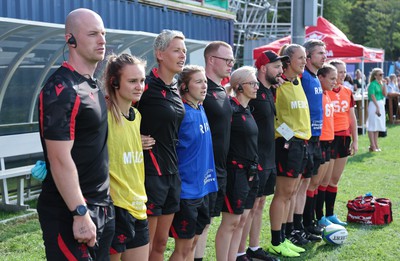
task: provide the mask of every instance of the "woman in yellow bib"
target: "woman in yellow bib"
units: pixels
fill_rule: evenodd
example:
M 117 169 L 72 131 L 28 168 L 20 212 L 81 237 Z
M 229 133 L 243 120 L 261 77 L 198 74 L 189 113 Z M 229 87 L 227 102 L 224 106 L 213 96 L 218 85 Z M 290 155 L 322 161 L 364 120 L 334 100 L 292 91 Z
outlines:
M 143 92 L 144 86 L 146 62 L 128 54 L 111 55 L 108 60 L 104 78 L 108 110 L 108 139 L 107 143 L 109 154 L 110 184 L 110 193 L 115 205 L 116 217 L 116 227 L 113 241 L 110 250 L 111 260 L 148 260 L 149 252 L 149 235 L 146 211 L 146 204 L 147 198 L 144 185 L 144 172 L 143 149 L 140 132 L 141 115 L 136 109 L 132 107 L 132 103 L 138 102 Z
M 284 82 L 276 91 L 275 104 L 276 108 L 275 137 L 276 166 L 277 170 L 276 189 L 270 207 L 271 237 L 271 244 L 268 248 L 270 253 L 287 257 L 296 257 L 301 255 L 299 253 L 306 251 L 303 248 L 295 246 L 291 241 L 285 238 L 286 223 L 288 218 L 290 203 L 299 184 L 300 178 L 306 162 L 306 142 L 311 136 L 311 128 L 309 108 L 307 99 L 298 76 L 303 72 L 306 64 L 306 53 L 304 47 L 296 44 L 292 44 L 287 46 L 281 55 L 286 55 L 290 57 L 290 62 L 284 64 L 284 72 L 282 75 Z

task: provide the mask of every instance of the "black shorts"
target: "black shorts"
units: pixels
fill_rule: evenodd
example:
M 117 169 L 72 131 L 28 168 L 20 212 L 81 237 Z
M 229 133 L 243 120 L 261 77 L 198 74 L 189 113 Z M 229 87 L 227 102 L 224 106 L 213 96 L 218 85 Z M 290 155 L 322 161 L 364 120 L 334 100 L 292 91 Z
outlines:
M 149 243 L 149 234 L 148 223 L 147 219 L 145 220 L 139 220 L 134 217 L 125 209 L 115 206 L 115 232 L 113 240 L 111 246 L 110 250 L 110 254 L 113 254 L 125 252 L 126 250 L 143 246 Z
M 208 197 L 204 197 L 197 199 L 181 199 L 180 206 L 180 210 L 175 214 L 170 230 L 170 236 L 175 238 L 186 239 L 192 239 L 196 235 L 201 235 L 206 225 L 210 224 L 210 220 L 208 204 Z
M 258 172 L 257 175 L 255 175 L 252 182 L 250 182 L 251 186 L 251 187 L 245 202 L 245 206 L 244 209 L 252 209 L 254 205 L 254 203 L 257 197 L 259 189 L 259 181 Z
M 112 204 L 106 207 L 93 205 L 88 205 L 88 209 L 91 217 L 97 229 L 97 242 L 94 247 L 89 247 L 85 244 L 79 243 L 74 237 L 72 228 L 73 224 L 73 216 L 65 204 L 61 205 L 50 200 L 41 200 L 39 196 L 37 208 L 39 216 L 39 220 L 43 234 L 43 238 L 44 242 L 47 260 L 109 260 L 109 251 L 114 234 L 115 223 L 114 214 L 114 208 Z
M 226 191 L 227 177 L 221 177 L 217 176 L 218 187 L 218 191 L 217 192 L 213 192 L 208 195 L 209 201 L 210 218 L 211 217 L 215 217 L 220 216 L 224 202 L 225 194 L 226 196 Z
M 270 195 L 274 194 L 276 179 L 276 168 L 272 168 L 274 169 L 268 169 L 264 170 L 264 169 L 258 172 L 259 180 L 259 187 L 257 197 L 267 196 Z
M 145 180 L 145 184 L 146 192 L 148 199 L 146 204 L 147 208 L 147 216 L 156 216 L 172 214 L 179 211 L 179 207 L 181 188 L 181 180 L 179 175 L 165 175 L 161 176 L 151 175 L 146 175 Z
M 344 158 L 350 155 L 350 146 L 351 140 L 350 136 L 335 136 L 331 146 L 331 158 L 334 159 L 340 158 Z
M 321 163 L 322 153 L 319 138 L 318 136 L 313 136 L 308 140 L 307 151 L 308 155 L 307 156 L 307 163 L 303 173 L 303 178 L 311 178 L 311 176 L 316 175 L 318 174 L 318 170 Z
M 249 180 L 247 175 L 248 173 L 248 168 L 242 168 L 244 167 L 239 168 L 237 165 L 233 165 L 228 163 L 227 171 L 228 175 L 227 180 L 226 197 L 225 195 L 224 203 L 222 209 L 223 212 L 227 212 L 233 214 L 241 215 L 244 211 L 246 203 L 248 207 L 251 203 L 246 201 L 248 197 L 253 184 L 253 182 Z
M 307 145 L 304 140 L 293 137 L 290 141 L 286 142 L 284 138 L 280 137 L 275 140 L 276 156 L 276 161 L 277 175 L 286 177 L 297 178 L 303 171 L 307 162 Z
M 332 141 L 320 141 L 321 153 L 322 154 L 321 161 L 321 165 L 325 163 L 325 162 L 329 162 L 331 158 L 331 147 Z

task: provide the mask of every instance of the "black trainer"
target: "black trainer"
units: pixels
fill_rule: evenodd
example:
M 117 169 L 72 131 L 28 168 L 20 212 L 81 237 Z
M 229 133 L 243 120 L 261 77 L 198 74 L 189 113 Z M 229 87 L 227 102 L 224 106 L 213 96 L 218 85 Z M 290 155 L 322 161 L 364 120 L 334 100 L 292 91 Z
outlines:
M 311 225 L 306 227 L 305 226 L 305 231 L 312 234 L 317 235 L 322 235 L 322 231 L 324 231 L 319 228 L 314 224 Z
M 314 242 L 318 242 L 322 240 L 322 237 L 320 235 L 316 235 L 312 233 L 308 232 L 310 231 L 305 230 L 304 232 L 306 236 L 306 240 L 307 239 L 310 241 Z
M 318 220 L 315 220 L 314 223 L 317 230 L 321 231 L 321 236 L 323 232 L 323 231 L 325 227 L 325 226 L 322 225 L 318 223 Z
M 323 231 L 325 227 L 319 224 L 318 221 L 319 220 L 313 220 L 312 222 L 313 226 L 314 224 L 315 230 L 320 232 L 321 233 L 316 235 L 322 235 Z
M 245 255 L 237 256 L 236 261 L 252 261 L 253 259 L 249 256 L 247 254 L 243 254 Z
M 289 240 L 294 244 L 300 246 L 306 245 L 306 244 L 310 242 L 307 238 L 307 236 L 304 231 L 294 230 L 293 230 L 289 236 L 288 239 Z
M 258 260 L 275 261 L 279 261 L 279 259 L 275 257 L 271 256 L 265 251 L 260 247 L 255 251 L 254 251 L 249 248 L 248 248 L 246 252 L 247 256 L 251 257 L 254 261 L 254 259 Z

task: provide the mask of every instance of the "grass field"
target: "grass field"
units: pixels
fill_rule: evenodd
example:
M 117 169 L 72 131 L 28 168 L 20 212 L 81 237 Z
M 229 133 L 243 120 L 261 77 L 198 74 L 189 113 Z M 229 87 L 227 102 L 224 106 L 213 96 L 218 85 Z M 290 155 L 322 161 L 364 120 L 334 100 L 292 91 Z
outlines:
M 335 210 L 341 219 L 346 219 L 347 212 L 346 205 L 347 201 L 357 196 L 369 192 L 378 197 L 386 197 L 391 199 L 393 204 L 393 216 L 394 222 L 385 226 L 373 226 L 350 224 L 347 228 L 349 235 L 347 241 L 341 246 L 329 246 L 322 242 L 318 243 L 311 243 L 306 246 L 307 251 L 298 258 L 291 258 L 290 260 L 313 260 L 317 261 L 326 260 L 361 260 L 383 260 L 394 261 L 400 259 L 400 225 L 399 221 L 400 201 L 400 144 L 399 140 L 400 132 L 400 126 L 389 125 L 387 137 L 378 139 L 383 152 L 375 153 L 368 152 L 368 139 L 366 135 L 359 137 L 359 151 L 357 155 L 350 158 L 340 182 Z M 26 219 L 0 224 L 0 260 L 45 260 L 44 249 L 41 237 L 41 231 L 36 216 L 32 216 Z M 220 220 L 216 218 L 211 226 L 205 260 L 215 260 L 214 239 Z M 268 214 L 266 210 L 264 217 L 264 225 L 261 233 L 262 237 L 261 246 L 265 248 L 270 239 Z M 172 252 L 174 240 L 170 239 L 166 253 L 166 260 Z M 0 219 L 4 217 L 4 213 L 0 213 Z M 266 205 L 269 206 L 270 198 Z M 289 260 L 282 258 L 280 260 Z M 7 218 L 11 215 L 7 214 Z

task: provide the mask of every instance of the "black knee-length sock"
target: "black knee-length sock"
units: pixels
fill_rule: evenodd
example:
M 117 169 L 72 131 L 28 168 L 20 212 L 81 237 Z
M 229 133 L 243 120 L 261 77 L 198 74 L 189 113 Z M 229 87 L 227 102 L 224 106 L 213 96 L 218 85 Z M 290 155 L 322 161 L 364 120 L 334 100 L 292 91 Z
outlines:
M 326 190 L 325 200 L 326 208 L 326 216 L 332 216 L 334 213 L 334 208 L 337 192 L 337 187 L 329 186 L 328 186 Z
M 319 220 L 324 216 L 323 211 L 325 200 L 326 191 L 327 187 L 321 186 L 319 186 L 318 191 L 318 197 L 317 195 L 315 210 L 316 218 Z

